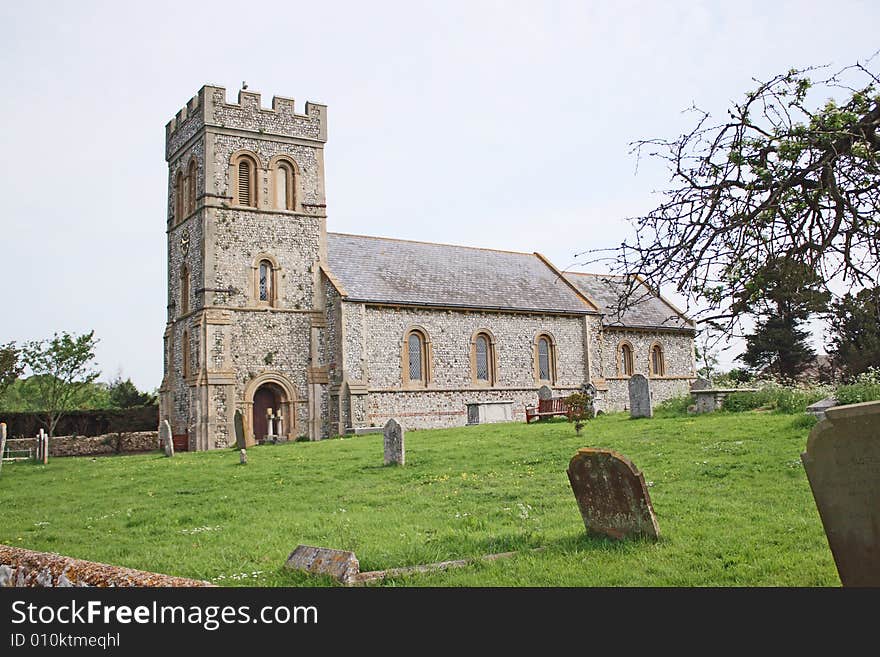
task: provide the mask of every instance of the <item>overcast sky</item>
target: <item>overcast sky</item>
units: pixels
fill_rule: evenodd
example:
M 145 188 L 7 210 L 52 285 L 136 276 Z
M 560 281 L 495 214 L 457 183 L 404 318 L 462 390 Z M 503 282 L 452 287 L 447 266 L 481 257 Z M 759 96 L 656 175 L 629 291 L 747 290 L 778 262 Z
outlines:
M 56 330 L 95 331 L 101 341 L 97 357 L 106 381 L 120 371 L 142 388 L 152 389 L 161 383 L 166 290 L 164 125 L 205 82 L 225 86 L 232 101 L 244 79 L 268 107 L 274 94 L 294 97 L 301 112 L 307 99 L 328 105 L 329 140 L 325 150 L 328 230 L 543 253 L 564 268 L 584 249 L 618 244 L 629 232 L 624 218 L 649 211 L 666 177 L 658 167 L 636 166 L 628 142 L 646 137 L 673 137 L 692 124 L 681 112 L 693 103 L 719 116 L 760 79 L 794 67 L 822 64 L 843 66 L 866 58 L 879 48 L 880 2 L 535 2 L 181 2 L 30 2 L 2 3 L 4 101 L 0 107 L 2 130 L 2 304 L 0 343 L 48 337 Z

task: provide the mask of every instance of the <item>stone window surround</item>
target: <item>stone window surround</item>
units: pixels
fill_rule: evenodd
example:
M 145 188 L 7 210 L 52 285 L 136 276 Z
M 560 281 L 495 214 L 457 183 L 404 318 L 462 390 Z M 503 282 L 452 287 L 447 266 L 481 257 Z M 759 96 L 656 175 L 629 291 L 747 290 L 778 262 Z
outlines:
M 401 375 L 402 389 L 424 389 L 429 387 L 432 381 L 432 357 L 433 353 L 432 344 L 429 334 L 425 328 L 419 325 L 411 325 L 404 331 L 401 343 Z M 420 336 L 422 344 L 422 379 L 414 381 L 409 379 L 409 336 L 414 333 Z
M 660 342 L 655 340 L 650 346 L 648 352 L 648 366 L 647 371 L 649 375 L 649 378 L 664 378 L 666 374 L 665 359 L 665 355 L 663 347 Z M 654 349 L 658 349 L 660 354 L 660 372 L 654 372 L 653 361 Z
M 284 210 L 294 212 L 302 212 L 302 207 L 301 200 L 302 196 L 300 188 L 302 179 L 301 170 L 298 164 L 293 157 L 287 154 L 280 154 L 272 157 L 269 161 L 267 170 L 269 181 L 269 190 L 270 198 L 273 202 L 269 204 L 274 206 L 275 192 L 275 179 L 274 172 L 281 168 L 289 168 L 288 187 L 288 195 L 286 207 L 273 207 L 273 209 Z
M 628 340 L 625 339 L 618 342 L 616 349 L 616 364 L 617 378 L 623 378 L 627 379 L 634 373 L 635 359 L 635 351 L 632 343 Z M 629 368 L 631 370 L 627 373 L 622 353 L 625 347 L 628 348 Z
M 178 318 L 180 318 L 190 313 L 190 289 L 191 285 L 189 268 L 187 264 L 183 264 L 180 271 L 180 308 Z
M 532 343 L 533 355 L 534 378 L 537 385 L 548 385 L 552 387 L 556 383 L 557 377 L 557 354 L 556 341 L 552 334 L 546 331 L 539 331 L 535 336 Z M 546 339 L 549 347 L 548 360 L 550 379 L 540 379 L 540 363 L 539 342 L 542 338 Z
M 254 305 L 261 308 L 274 308 L 278 306 L 278 302 L 282 298 L 280 286 L 281 277 L 280 274 L 281 268 L 276 258 L 270 254 L 266 253 L 258 253 L 253 260 L 251 265 L 249 275 L 251 280 L 252 298 Z M 260 263 L 264 261 L 269 262 L 271 266 L 270 299 L 266 301 L 260 301 L 259 278 L 259 273 Z
M 197 204 L 198 160 L 191 155 L 186 165 L 179 168 L 175 178 L 174 189 L 173 226 L 179 225 L 195 212 Z
M 470 364 L 471 384 L 475 387 L 495 387 L 497 380 L 497 374 L 498 370 L 497 363 L 496 340 L 493 333 L 485 328 L 478 328 L 472 335 L 470 342 Z M 489 375 L 488 381 L 483 379 L 477 379 L 477 372 L 476 347 L 477 338 L 482 335 L 486 338 L 488 347 L 487 360 Z
M 232 199 L 232 205 L 236 207 L 255 208 L 259 207 L 260 196 L 257 181 L 257 175 L 258 171 L 263 169 L 258 155 L 252 151 L 247 149 L 239 149 L 232 153 L 230 157 L 229 184 L 229 195 Z M 250 197 L 248 205 L 239 203 L 238 191 L 239 183 L 239 166 L 241 162 L 246 162 L 249 168 L 250 182 Z

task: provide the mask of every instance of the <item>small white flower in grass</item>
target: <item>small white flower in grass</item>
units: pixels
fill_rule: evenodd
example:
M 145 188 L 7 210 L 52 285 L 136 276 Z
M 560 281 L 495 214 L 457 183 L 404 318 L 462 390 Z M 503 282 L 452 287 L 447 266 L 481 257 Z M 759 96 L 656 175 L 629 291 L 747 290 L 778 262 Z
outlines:
M 46 526 L 50 524 L 48 521 L 42 521 L 34 523 L 34 526 L 38 527 L 42 527 Z
M 654 485 L 654 481 L 648 481 L 647 483 L 646 481 L 646 486 L 649 487 L 653 487 Z
M 189 535 L 194 534 L 205 532 L 218 531 L 222 528 L 218 526 L 211 527 L 207 526 L 204 527 L 198 527 L 191 529 L 186 529 L 180 530 L 180 533 Z

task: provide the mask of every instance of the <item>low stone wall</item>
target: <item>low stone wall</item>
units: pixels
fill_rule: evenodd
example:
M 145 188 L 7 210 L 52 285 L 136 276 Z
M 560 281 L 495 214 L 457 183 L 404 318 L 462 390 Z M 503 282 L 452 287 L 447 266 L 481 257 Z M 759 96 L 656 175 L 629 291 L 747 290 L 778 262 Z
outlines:
M 148 431 L 147 432 L 115 433 L 92 437 L 66 436 L 50 438 L 49 443 L 49 457 L 82 456 L 121 453 L 147 452 L 159 449 L 158 431 Z M 37 438 L 9 439 L 7 445 L 9 450 L 25 450 L 30 448 L 36 450 L 37 444 Z
M 165 575 L 76 559 L 52 553 L 38 552 L 0 544 L 0 587 L 209 587 L 214 585 L 209 582 Z

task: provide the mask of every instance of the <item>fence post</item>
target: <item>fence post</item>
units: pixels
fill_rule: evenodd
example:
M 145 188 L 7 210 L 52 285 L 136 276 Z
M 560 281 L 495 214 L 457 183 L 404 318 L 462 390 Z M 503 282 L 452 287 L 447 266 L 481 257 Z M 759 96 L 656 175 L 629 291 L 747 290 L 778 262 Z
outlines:
M 3 459 L 5 455 L 6 442 L 7 438 L 7 425 L 4 423 L 0 423 L 0 471 L 2 471 L 2 467 Z

